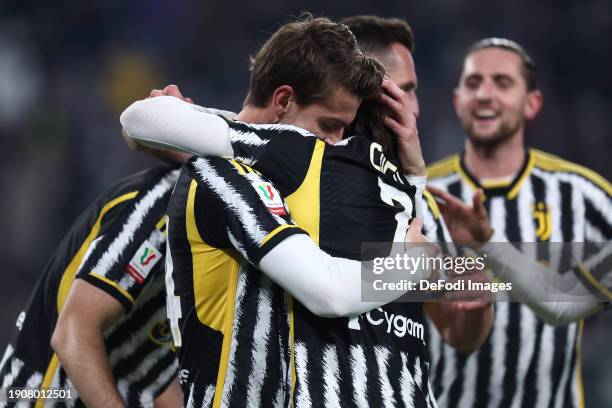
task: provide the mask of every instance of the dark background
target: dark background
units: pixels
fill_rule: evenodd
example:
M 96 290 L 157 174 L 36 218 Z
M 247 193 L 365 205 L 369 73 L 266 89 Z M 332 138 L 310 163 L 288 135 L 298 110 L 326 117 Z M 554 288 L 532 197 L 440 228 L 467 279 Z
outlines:
M 520 42 L 531 53 L 540 69 L 539 85 L 545 95 L 543 111 L 527 130 L 527 143 L 592 168 L 609 179 L 612 174 L 612 97 L 612 4 L 607 0 L 567 1 L 490 0 L 364 1 L 300 1 L 262 0 L 258 2 L 191 0 L 17 1 L 0 1 L 0 238 L 1 282 L 0 349 L 8 340 L 13 324 L 42 268 L 73 220 L 104 188 L 121 177 L 156 163 L 140 154 L 129 151 L 121 140 L 118 115 L 131 101 L 144 97 L 153 88 L 176 82 L 198 104 L 239 111 L 248 83 L 247 59 L 281 23 L 306 10 L 335 18 L 362 13 L 405 17 L 415 31 L 417 46 L 415 57 L 418 76 L 421 111 L 419 127 L 426 160 L 432 162 L 463 148 L 463 135 L 455 117 L 450 98 L 457 80 L 464 50 L 472 42 L 484 36 L 505 36 Z M 596 407 L 611 406 L 612 360 L 608 351 L 612 329 L 612 317 L 609 312 L 587 321 L 583 354 L 587 405 Z

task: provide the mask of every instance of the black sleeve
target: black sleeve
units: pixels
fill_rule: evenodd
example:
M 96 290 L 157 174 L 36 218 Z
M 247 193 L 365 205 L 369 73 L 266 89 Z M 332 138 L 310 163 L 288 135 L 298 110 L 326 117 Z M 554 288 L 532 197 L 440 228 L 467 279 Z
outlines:
M 273 184 L 254 169 L 237 161 L 210 157 L 201 157 L 190 162 L 189 167 L 197 183 L 194 200 L 194 209 L 197 228 L 201 238 L 210 245 L 219 248 L 234 248 L 253 265 L 257 265 L 262 257 L 284 239 L 291 235 L 305 232 L 293 223 L 283 198 Z
M 110 294 L 122 303 L 128 312 L 145 285 L 158 273 L 163 273 L 163 259 L 165 252 L 165 213 L 169 198 L 177 176 L 176 172 L 171 172 L 157 179 L 140 189 L 136 196 L 111 215 L 110 213 L 102 218 L 99 232 L 89 247 L 82 263 L 77 272 L 77 277 L 86 281 Z

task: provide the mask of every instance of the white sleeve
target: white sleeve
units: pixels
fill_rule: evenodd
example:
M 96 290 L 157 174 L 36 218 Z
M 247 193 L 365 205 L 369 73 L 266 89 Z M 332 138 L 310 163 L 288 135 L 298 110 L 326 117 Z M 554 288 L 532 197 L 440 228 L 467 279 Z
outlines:
M 229 125 L 219 116 L 206 112 L 200 107 L 169 96 L 162 96 L 138 101 L 129 106 L 120 116 L 120 121 L 127 136 L 144 145 L 156 148 L 184 151 L 197 154 L 214 156 L 233 157 L 234 153 L 229 138 Z
M 512 289 L 542 320 L 552 325 L 565 325 L 585 318 L 605 309 L 605 304 L 592 296 L 588 296 L 589 290 L 577 282 L 571 271 L 561 274 L 540 263 L 529 258 L 509 243 L 501 244 L 507 240 L 495 235 L 479 249 L 480 253 L 487 254 L 488 260 L 491 264 L 493 274 L 503 281 L 512 283 Z M 549 301 L 542 301 L 543 289 L 547 287 L 547 278 L 553 274 L 569 282 L 561 283 L 561 287 L 570 287 L 569 284 L 574 284 L 574 293 L 582 298 L 578 301 L 570 301 L 567 293 L 556 292 L 551 289 L 545 293 Z
M 422 199 L 422 195 L 427 183 L 427 176 L 413 176 L 405 175 L 408 182 L 416 188 L 415 197 L 414 201 L 415 205 L 416 216 L 423 219 L 423 211 L 424 211 L 421 207 L 423 201 Z
M 263 257 L 258 266 L 266 275 L 290 293 L 315 315 L 327 317 L 335 317 L 357 315 L 366 312 L 395 300 L 405 293 L 401 291 L 386 292 L 380 294 L 386 299 L 375 302 L 362 302 L 361 297 L 361 288 L 362 282 L 361 267 L 361 262 L 353 260 L 331 256 L 321 250 L 307 235 L 297 234 L 289 237 L 278 244 Z M 412 280 L 427 279 L 431 272 L 427 270 L 422 270 L 406 278 Z

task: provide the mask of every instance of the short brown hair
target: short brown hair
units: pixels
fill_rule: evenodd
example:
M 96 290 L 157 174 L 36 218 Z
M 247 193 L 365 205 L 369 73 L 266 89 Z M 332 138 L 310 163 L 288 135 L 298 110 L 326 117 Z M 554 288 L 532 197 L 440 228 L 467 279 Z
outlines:
M 370 54 L 374 54 L 388 47 L 394 43 L 399 43 L 403 45 L 412 53 L 415 51 L 415 42 L 413 33 L 411 27 L 405 20 L 397 18 L 384 18 L 372 15 L 359 15 L 345 18 L 339 21 L 348 26 L 355 36 L 361 49 L 365 52 Z
M 282 85 L 290 85 L 296 93 L 296 102 L 302 106 L 328 97 L 337 89 L 342 87 L 363 101 L 379 90 L 384 74 L 384 67 L 374 59 L 364 56 L 358 47 L 354 36 L 346 25 L 335 23 L 326 18 L 315 18 L 309 14 L 304 14 L 299 20 L 285 24 L 271 36 L 255 56 L 251 57 L 250 66 L 251 74 L 250 89 L 245 103 L 259 107 L 263 107 L 267 105 L 275 89 Z
M 514 41 L 505 38 L 489 37 L 480 40 L 472 44 L 469 48 L 466 54 L 466 57 L 475 52 L 487 48 L 497 48 L 509 51 L 515 53 L 521 58 L 522 64 L 522 72 L 526 82 L 528 91 L 532 91 L 537 89 L 537 68 L 532 58 L 521 45 Z

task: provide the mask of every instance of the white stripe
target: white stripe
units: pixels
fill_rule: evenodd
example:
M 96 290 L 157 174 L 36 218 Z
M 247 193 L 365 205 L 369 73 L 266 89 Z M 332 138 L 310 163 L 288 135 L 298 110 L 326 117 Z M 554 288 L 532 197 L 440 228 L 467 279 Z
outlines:
M 247 395 L 247 399 L 252 403 L 249 406 L 254 408 L 258 406 L 261 400 L 261 393 L 265 378 L 267 374 L 267 365 L 266 363 L 267 353 L 270 347 L 269 339 L 271 328 L 272 311 L 271 298 L 272 295 L 270 282 L 268 278 L 261 276 L 262 287 L 258 294 L 258 299 L 256 319 L 253 335 L 253 341 L 251 349 L 251 364 Z
M 489 407 L 493 408 L 498 406 L 503 396 L 503 392 L 499 392 L 504 389 L 503 379 L 506 370 L 505 363 L 506 348 L 508 340 L 506 334 L 506 328 L 508 324 L 509 316 L 509 308 L 510 306 L 508 302 L 497 302 L 496 307 L 494 322 L 491 335 L 491 374 L 488 392 L 490 399 Z
M 298 408 L 308 408 L 312 407 L 312 403 L 309 391 L 309 386 L 308 353 L 305 345 L 300 342 L 295 342 L 295 363 L 297 380 L 295 394 L 296 392 L 295 401 L 295 406 Z
M 536 386 L 537 393 L 536 406 L 546 406 L 550 403 L 552 383 L 551 381 L 554 347 L 554 327 L 544 324 L 540 344 L 538 362 L 536 372 L 537 373 Z
M 175 376 L 178 370 L 178 361 L 176 358 L 171 365 L 170 365 L 160 373 L 157 376 L 154 381 L 145 388 L 140 391 L 140 402 L 141 406 L 154 406 L 155 395 L 159 392 L 163 384 L 167 384 L 170 378 Z
M 400 391 L 403 403 L 405 407 L 410 407 L 414 404 L 415 388 L 415 383 L 411 374 L 408 368 L 408 358 L 405 352 L 400 352 L 401 359 L 402 363 L 402 368 L 400 374 Z M 368 405 L 363 405 L 365 408 Z
M 565 402 L 565 394 L 567 389 L 570 376 L 570 372 L 572 368 L 570 364 L 572 356 L 576 353 L 575 346 L 577 331 L 577 324 L 575 323 L 568 326 L 564 361 L 562 374 L 560 378 L 559 385 L 556 391 L 558 393 L 555 397 L 555 408 L 562 408 Z
M 42 373 L 38 372 L 36 372 L 27 380 L 26 387 L 29 388 L 33 389 L 37 389 L 40 387 L 43 377 Z M 15 405 L 15 408 L 27 408 L 33 405 L 30 401 L 21 401 Z
M 326 408 L 333 408 L 340 407 L 339 384 L 339 368 L 338 359 L 335 346 L 333 345 L 328 345 L 324 347 L 322 357 L 323 381 L 324 387 L 323 394 Z
M 12 355 L 14 351 L 13 345 L 9 344 L 6 349 L 2 359 L 0 362 L 0 371 L 1 373 L 7 361 Z
M 241 264 L 238 271 L 238 276 L 236 294 L 236 298 L 234 308 L 234 319 L 232 327 L 232 336 L 230 344 L 230 353 L 228 358 L 226 375 L 223 389 L 218 391 L 222 393 L 222 397 L 223 405 L 230 406 L 231 395 L 234 385 L 236 371 L 243 368 L 241 367 L 236 367 L 235 357 L 237 348 L 241 346 L 238 341 L 237 336 L 241 321 L 243 310 L 243 304 L 247 275 L 244 269 L 244 265 Z
M 475 405 L 476 392 L 477 384 L 476 385 L 478 370 L 478 363 L 479 351 L 476 351 L 468 356 L 463 371 L 463 387 L 458 406 L 461 407 L 471 407 Z
M 394 407 L 396 402 L 392 386 L 391 386 L 388 374 L 388 362 L 390 354 L 389 350 L 385 347 L 375 346 L 375 353 L 379 374 L 379 381 L 381 389 L 382 401 L 382 406 L 386 408 Z
M 359 345 L 355 346 L 351 346 L 349 351 L 350 355 L 350 362 L 353 381 L 352 381 L 354 397 L 353 398 L 357 407 L 368 407 L 367 392 L 367 371 L 366 358 L 362 346 Z
M 212 406 L 213 401 L 215 393 L 215 386 L 213 385 L 208 385 L 206 388 L 204 397 L 203 399 L 202 408 L 208 408 Z
M 105 276 L 117 262 L 119 257 L 133 240 L 135 231 L 141 226 L 144 219 L 148 213 L 162 196 L 172 189 L 176 181 L 178 175 L 178 171 L 174 171 L 164 177 L 156 186 L 149 190 L 135 206 L 134 211 L 130 214 L 117 238 L 111 243 L 96 265 L 92 268 L 92 272 Z
M 117 383 L 117 388 L 124 401 L 128 400 L 129 393 L 131 385 L 145 377 L 159 360 L 161 359 L 171 352 L 168 348 L 160 347 L 151 353 L 135 368 L 131 370 L 130 374 L 120 379 Z
M 258 244 L 267 236 L 268 231 L 261 226 L 256 215 L 255 216 L 254 210 L 230 184 L 216 172 L 206 159 L 199 158 L 193 163 L 202 181 L 206 183 L 221 199 L 238 219 L 244 228 L 247 234 L 254 244 Z M 280 218 L 278 224 L 283 225 L 287 223 Z
M 165 309 L 159 308 L 148 320 L 146 323 L 141 326 L 139 330 L 134 330 L 130 332 L 130 337 L 125 339 L 125 341 L 119 346 L 110 351 L 108 359 L 111 367 L 115 367 L 118 363 L 120 361 L 130 356 L 146 342 L 149 338 L 149 329 L 157 322 L 165 320 Z
M 1 388 L 3 388 L 12 386 L 14 381 L 19 374 L 24 365 L 23 361 L 17 358 L 13 358 L 11 361 L 10 372 L 4 376 Z
M 526 378 L 530 363 L 534 353 L 535 345 L 535 334 L 537 322 L 535 316 L 531 310 L 523 306 L 521 311 L 520 330 L 521 335 L 520 339 L 518 359 L 518 363 L 515 369 L 516 373 L 516 381 L 517 387 L 511 405 L 512 408 L 519 408 L 523 399 L 525 383 Z
M 194 391 L 195 383 L 191 383 L 191 385 L 189 388 L 189 394 L 187 402 L 185 408 L 195 408 L 194 395 Z

